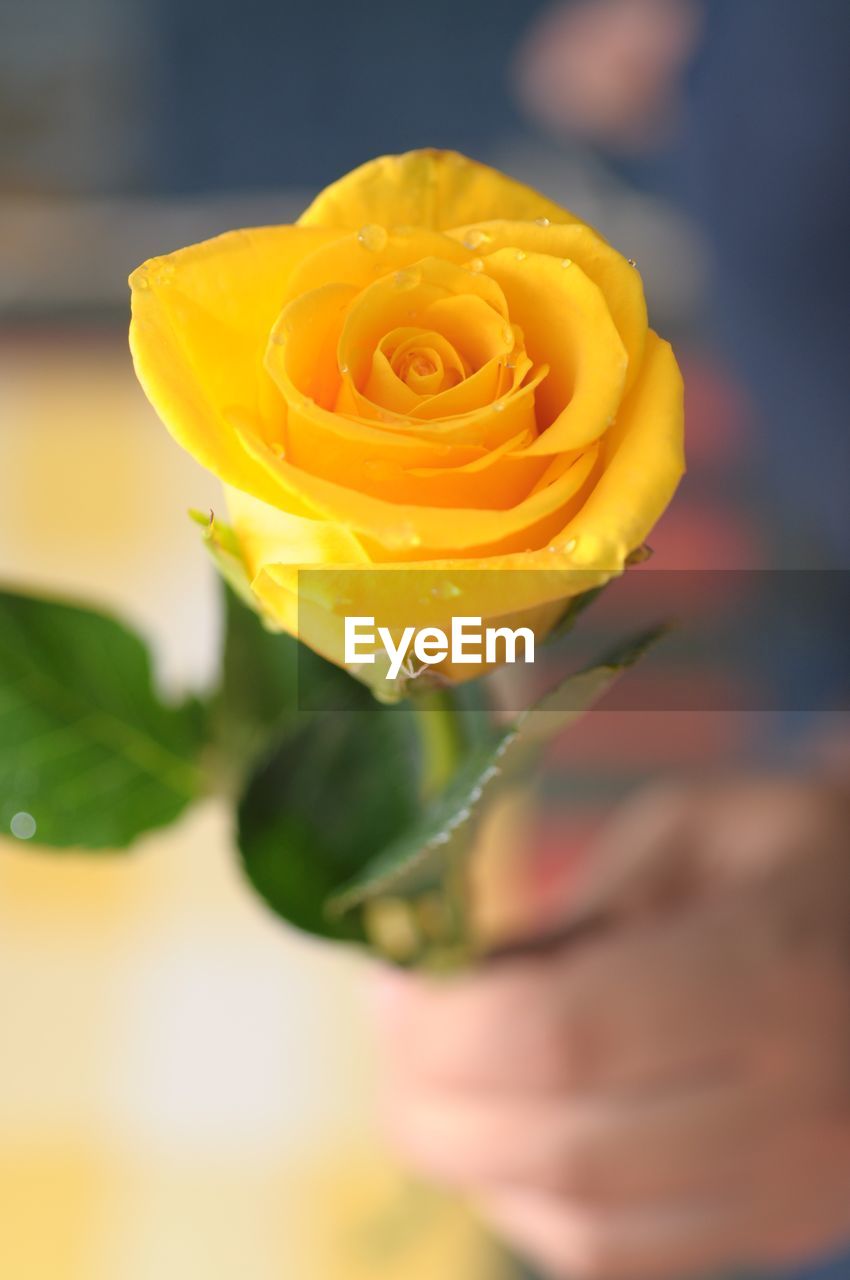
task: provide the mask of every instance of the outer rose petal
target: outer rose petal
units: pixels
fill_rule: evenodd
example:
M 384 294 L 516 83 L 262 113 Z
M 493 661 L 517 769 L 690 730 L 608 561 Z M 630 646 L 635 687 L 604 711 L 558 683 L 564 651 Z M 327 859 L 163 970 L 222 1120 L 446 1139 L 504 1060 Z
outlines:
M 263 365 L 265 348 L 291 274 L 305 256 L 336 237 L 327 231 L 284 226 L 235 231 L 142 264 L 131 276 L 132 316 L 130 343 L 137 375 L 150 401 L 176 440 L 200 462 L 227 482 L 262 496 L 272 496 L 266 476 L 242 447 L 228 419 L 234 414 L 263 434 L 271 413 L 283 414 L 283 405 Z
M 293 516 L 238 491 L 228 491 L 229 514 L 241 545 L 258 603 L 271 623 L 295 635 L 327 657 L 342 664 L 344 615 L 373 616 L 392 628 L 402 628 L 415 619 L 417 626 L 450 626 L 447 606 L 452 614 L 505 620 L 508 600 L 511 614 L 531 619 L 541 635 L 562 611 L 566 600 L 606 581 L 622 569 L 622 562 L 579 568 L 560 544 L 535 552 L 461 560 L 451 558 L 412 563 L 370 563 L 359 540 L 341 524 Z M 459 673 L 459 679 L 481 672 L 476 667 Z
M 366 548 L 373 560 L 414 561 L 454 554 L 459 558 L 514 552 L 547 544 L 551 535 L 564 524 L 593 476 L 597 457 L 596 445 L 568 458 L 551 483 L 505 509 L 456 507 L 448 519 L 445 507 L 396 504 L 303 471 L 277 455 L 260 439 L 241 432 L 244 445 L 279 485 L 275 505 L 290 512 L 326 520 L 349 528 Z
M 455 152 L 426 149 L 374 159 L 346 175 L 320 193 L 298 221 L 301 226 L 356 229 L 371 223 L 388 227 L 415 226 L 444 230 L 484 219 L 533 219 L 545 217 L 558 222 L 575 221 L 573 215 L 536 191 L 487 166 L 471 160 Z
M 325 572 L 313 573 L 306 579 L 284 568 L 280 575 L 274 566 L 261 571 L 252 586 L 266 615 L 322 656 L 340 666 L 345 666 L 344 616 L 340 609 L 329 606 L 324 587 Z M 470 591 L 471 600 L 464 610 L 466 616 L 481 617 L 485 626 L 530 627 L 540 639 L 547 634 L 564 611 L 564 595 L 530 608 L 513 608 L 505 614 L 503 598 L 498 613 L 489 613 Z M 399 576 L 392 572 L 384 583 L 375 573 L 363 573 L 362 577 L 368 588 L 362 607 L 347 606 L 349 615 L 374 617 L 378 626 L 389 625 L 384 608 L 390 603 Z M 416 617 L 419 626 L 438 626 L 449 633 L 452 614 L 424 610 L 418 597 L 413 612 L 408 611 L 393 632 L 397 642 L 412 617 Z M 498 664 L 454 665 L 447 659 L 430 669 L 457 684 L 477 678 Z M 392 691 L 379 660 L 373 665 L 366 664 L 351 671 L 383 698 Z M 353 573 L 346 573 L 341 580 L 344 590 L 355 583 Z M 423 576 L 408 572 L 407 581 Z M 583 590 L 592 586 L 585 575 Z M 452 612 L 459 616 L 456 600 Z M 419 592 L 427 588 L 420 582 Z
M 670 345 L 649 329 L 644 360 L 638 380 L 621 409 L 616 423 L 602 441 L 603 460 L 599 479 L 580 511 L 564 530 L 563 537 L 577 540 L 574 560 L 583 566 L 622 564 L 629 553 L 642 544 L 668 504 L 685 469 L 683 430 L 684 417 L 682 377 Z

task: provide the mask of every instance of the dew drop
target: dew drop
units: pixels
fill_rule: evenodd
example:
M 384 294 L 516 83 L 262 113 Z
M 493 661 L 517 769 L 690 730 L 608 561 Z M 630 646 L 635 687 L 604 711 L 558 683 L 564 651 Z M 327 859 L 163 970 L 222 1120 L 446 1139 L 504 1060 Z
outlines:
M 358 241 L 362 247 L 370 251 L 379 252 L 386 246 L 388 235 L 386 229 L 378 224 L 365 224 L 357 234 Z
M 562 268 L 566 269 L 572 266 L 572 259 L 567 257 L 562 259 L 561 264 Z
M 150 281 L 146 271 L 138 274 L 135 280 L 135 286 L 138 290 L 145 291 L 150 290 Z
M 545 228 L 549 227 L 551 225 L 549 217 L 542 216 L 535 219 L 535 223 L 539 226 Z
M 496 401 L 493 405 L 494 412 L 503 412 L 505 409 L 505 403 L 501 401 Z
M 474 272 L 481 272 L 484 268 L 484 261 L 479 257 L 471 259 L 468 265 L 468 269 Z
M 488 243 L 492 240 L 492 236 L 488 233 L 478 228 L 473 228 L 465 233 L 463 239 L 463 243 L 466 248 L 473 251 Z
M 350 368 L 348 364 L 342 361 L 339 365 L 339 372 L 344 376 L 350 372 Z
M 512 356 L 508 356 L 505 360 L 505 368 L 510 370 L 514 370 L 517 366 L 517 360 Z
M 566 554 L 570 554 L 574 552 L 578 545 L 578 538 L 573 536 L 563 547 L 563 552 Z
M 421 271 L 415 268 L 398 270 L 394 276 L 394 286 L 399 290 L 409 290 L 415 288 L 421 283 L 422 277 Z
M 632 258 L 628 258 L 627 260 L 630 266 L 637 269 L 637 261 Z
M 521 249 L 517 249 L 515 256 L 517 261 L 522 261 L 526 259 L 527 255 L 525 251 Z
M 10 825 L 11 834 L 16 838 L 22 840 L 29 840 L 36 834 L 37 824 L 33 815 L 26 811 L 20 811 L 11 818 Z

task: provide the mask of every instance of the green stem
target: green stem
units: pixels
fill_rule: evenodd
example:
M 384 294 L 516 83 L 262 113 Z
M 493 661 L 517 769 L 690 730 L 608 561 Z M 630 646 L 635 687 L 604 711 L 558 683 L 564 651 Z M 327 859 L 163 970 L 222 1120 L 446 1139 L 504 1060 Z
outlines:
M 422 741 L 424 762 L 423 781 L 423 792 L 426 799 L 434 795 L 449 779 L 463 753 L 465 738 L 462 720 L 453 692 L 449 689 L 440 688 L 417 693 L 410 701 L 416 717 Z
M 421 735 L 424 761 L 423 778 L 423 795 L 426 802 L 447 784 L 462 758 L 467 745 L 467 734 L 455 692 L 449 688 L 432 689 L 417 693 L 411 700 Z M 420 966 L 431 969 L 455 969 L 465 962 L 470 950 L 468 899 L 465 851 L 449 848 L 445 862 L 440 894 L 444 924 L 440 941 L 426 946 L 420 959 Z

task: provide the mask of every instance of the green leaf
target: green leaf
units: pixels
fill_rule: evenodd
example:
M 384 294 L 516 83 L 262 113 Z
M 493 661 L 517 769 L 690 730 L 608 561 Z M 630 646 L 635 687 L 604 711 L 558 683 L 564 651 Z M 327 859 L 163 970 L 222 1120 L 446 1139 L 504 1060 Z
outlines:
M 493 735 L 488 745 L 479 745 L 464 761 L 438 797 L 426 809 L 419 820 L 362 867 L 331 899 L 330 908 L 338 916 L 378 896 L 415 894 L 439 881 L 447 866 L 469 847 L 474 828 L 493 790 L 528 770 L 540 747 L 582 716 L 667 629 L 661 626 L 632 638 L 595 665 L 572 675 L 518 717 L 513 724 Z
M 56 847 L 123 848 L 144 832 L 171 823 L 202 790 L 205 776 L 198 762 L 205 726 L 204 708 L 194 699 L 176 707 L 165 704 L 153 689 L 148 651 L 139 637 L 112 618 L 83 607 L 0 591 L 0 830 L 23 830 L 15 815 L 32 815 L 24 825 L 39 843 Z
M 299 694 L 337 708 L 369 703 L 359 682 L 288 635 L 268 628 L 252 607 L 248 607 L 234 590 L 224 585 L 225 632 L 220 687 L 213 702 L 211 714 L 215 752 L 215 771 L 224 789 L 230 791 L 234 780 L 239 787 L 259 758 L 291 729 L 298 725 Z
M 619 580 L 615 577 L 599 586 L 590 589 L 570 598 L 564 612 L 545 638 L 544 643 L 548 645 L 562 638 L 572 630 L 585 610 L 593 604 L 605 590 Z M 646 544 L 641 544 L 626 557 L 625 564 L 626 569 L 645 563 L 653 556 L 653 550 Z
M 376 850 L 390 844 L 416 821 L 422 772 L 419 741 L 412 709 L 382 707 L 363 689 L 364 704 L 358 709 L 300 716 L 297 730 L 289 735 L 254 776 L 239 807 L 238 835 L 244 867 L 253 885 L 276 912 L 297 927 L 322 936 L 365 941 L 362 925 L 357 916 L 344 919 L 328 915 L 325 901 L 367 862 Z
M 233 589 L 225 585 L 222 593 L 224 609 L 224 639 L 220 686 L 211 706 L 211 717 L 216 773 L 219 781 L 229 789 L 228 779 L 240 779 L 294 714 L 297 700 L 298 642 L 288 635 L 268 630 L 258 616 Z
M 588 590 L 570 599 L 564 613 L 546 636 L 544 641 L 547 645 L 556 641 L 570 632 L 586 609 L 592 605 L 610 583 L 606 583 L 600 586 Z

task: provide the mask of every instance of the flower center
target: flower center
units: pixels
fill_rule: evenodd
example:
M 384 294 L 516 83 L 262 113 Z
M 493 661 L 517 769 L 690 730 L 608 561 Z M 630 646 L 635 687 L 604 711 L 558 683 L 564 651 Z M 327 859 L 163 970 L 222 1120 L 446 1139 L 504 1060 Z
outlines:
M 394 331 L 386 336 L 381 345 L 393 375 L 411 391 L 420 396 L 433 396 L 456 385 L 464 379 L 469 372 L 464 362 L 452 345 L 440 334 L 425 330 L 408 329 Z

